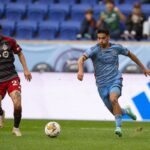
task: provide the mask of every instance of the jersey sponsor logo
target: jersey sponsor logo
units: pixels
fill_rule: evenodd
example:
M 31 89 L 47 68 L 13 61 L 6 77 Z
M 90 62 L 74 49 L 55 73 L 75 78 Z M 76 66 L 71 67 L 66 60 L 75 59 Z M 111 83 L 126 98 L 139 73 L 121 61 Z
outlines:
M 4 44 L 3 43 L 2 49 L 5 50 L 3 51 L 8 50 L 8 45 Z

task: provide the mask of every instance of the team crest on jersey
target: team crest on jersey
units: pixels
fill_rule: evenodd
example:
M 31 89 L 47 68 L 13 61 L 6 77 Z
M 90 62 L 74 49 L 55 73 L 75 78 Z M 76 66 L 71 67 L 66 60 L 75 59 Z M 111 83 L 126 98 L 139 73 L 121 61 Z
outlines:
M 112 50 L 112 53 L 114 56 L 118 54 L 117 53 L 115 50 Z
M 9 52 L 5 50 L 2 54 L 2 55 L 4 58 L 8 58 L 9 56 Z

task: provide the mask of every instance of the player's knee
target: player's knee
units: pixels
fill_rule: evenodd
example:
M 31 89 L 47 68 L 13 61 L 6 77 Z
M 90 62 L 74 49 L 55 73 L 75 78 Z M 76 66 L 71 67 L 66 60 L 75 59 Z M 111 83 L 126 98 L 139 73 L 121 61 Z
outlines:
M 118 103 L 118 99 L 117 96 L 110 96 L 110 100 L 112 104 L 112 105 L 116 105 Z

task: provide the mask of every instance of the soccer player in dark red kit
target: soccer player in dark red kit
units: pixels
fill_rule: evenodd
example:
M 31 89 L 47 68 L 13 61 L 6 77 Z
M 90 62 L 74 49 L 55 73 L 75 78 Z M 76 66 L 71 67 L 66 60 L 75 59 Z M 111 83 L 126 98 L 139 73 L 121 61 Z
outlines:
M 15 57 L 14 59 L 14 54 L 17 54 L 22 65 L 24 73 L 24 75 L 27 81 L 30 81 L 32 78 L 31 74 L 28 69 L 24 55 L 23 55 L 21 47 L 17 44 L 15 40 L 9 37 L 3 36 L 1 33 L 2 28 L 0 25 L 0 128 L 3 128 L 4 124 L 4 111 L 2 108 L 1 103 L 7 92 L 11 98 L 14 106 L 14 125 L 12 131 L 12 133 L 16 135 L 17 136 L 22 136 L 19 126 L 21 119 L 22 114 L 21 97 L 21 90 L 20 79 L 17 73 L 15 68 L 14 63 Z

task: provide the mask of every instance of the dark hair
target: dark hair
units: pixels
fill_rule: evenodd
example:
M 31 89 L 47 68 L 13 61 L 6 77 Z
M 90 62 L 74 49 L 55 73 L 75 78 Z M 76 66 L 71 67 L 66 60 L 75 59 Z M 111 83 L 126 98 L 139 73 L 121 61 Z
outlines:
M 114 0 L 105 0 L 105 4 L 110 3 L 114 5 L 115 5 L 115 4 Z
M 85 12 L 85 14 L 93 14 L 93 10 L 91 9 L 87 9 Z
M 105 35 L 109 35 L 109 30 L 104 28 L 100 28 L 97 30 L 97 34 L 102 33 L 107 34 Z

